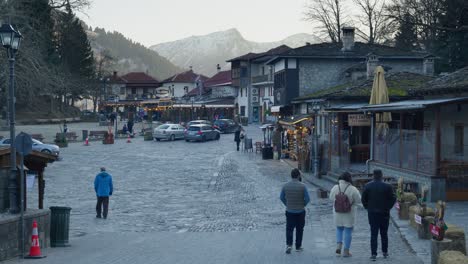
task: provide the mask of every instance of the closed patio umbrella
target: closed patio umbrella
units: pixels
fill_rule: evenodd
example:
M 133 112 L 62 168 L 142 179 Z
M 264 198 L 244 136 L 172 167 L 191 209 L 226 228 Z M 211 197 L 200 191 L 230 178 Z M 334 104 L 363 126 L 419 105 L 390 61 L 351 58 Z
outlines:
M 385 73 L 383 67 L 377 66 L 375 70 L 373 83 L 370 100 L 369 104 L 384 104 L 389 103 L 388 89 L 386 83 L 384 76 Z M 384 136 L 387 134 L 388 129 L 388 125 L 387 123 L 391 121 L 391 113 L 380 113 L 376 115 L 376 123 L 377 135 Z

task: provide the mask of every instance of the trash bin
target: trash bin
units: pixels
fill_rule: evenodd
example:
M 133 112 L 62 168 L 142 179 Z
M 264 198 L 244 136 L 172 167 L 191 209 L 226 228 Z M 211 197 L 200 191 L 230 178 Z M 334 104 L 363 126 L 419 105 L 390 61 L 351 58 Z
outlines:
M 262 159 L 273 159 L 273 148 L 270 146 L 264 146 L 262 149 Z
M 85 141 L 88 136 L 88 130 L 82 130 L 82 140 Z
M 69 225 L 70 213 L 71 207 L 50 207 L 51 213 L 50 236 L 50 243 L 51 247 L 65 247 L 69 246 Z

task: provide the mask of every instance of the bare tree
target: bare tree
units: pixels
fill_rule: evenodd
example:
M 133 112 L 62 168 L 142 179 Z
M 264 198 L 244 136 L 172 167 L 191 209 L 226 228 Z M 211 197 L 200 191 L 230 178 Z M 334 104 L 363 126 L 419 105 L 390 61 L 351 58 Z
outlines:
M 310 3 L 307 5 L 305 14 L 305 20 L 311 21 L 312 23 L 316 23 L 318 28 L 320 28 L 324 34 L 328 36 L 330 40 L 334 43 L 341 42 L 341 30 L 342 26 L 346 23 L 346 15 L 344 11 L 344 5 L 346 0 L 310 0 Z
M 385 15 L 386 0 L 352 0 L 358 6 L 360 13 L 358 16 L 360 22 L 365 29 L 365 32 L 359 31 L 359 33 L 365 33 L 360 36 L 366 40 L 371 44 L 385 40 L 387 36 L 394 32 L 394 23 L 389 19 Z

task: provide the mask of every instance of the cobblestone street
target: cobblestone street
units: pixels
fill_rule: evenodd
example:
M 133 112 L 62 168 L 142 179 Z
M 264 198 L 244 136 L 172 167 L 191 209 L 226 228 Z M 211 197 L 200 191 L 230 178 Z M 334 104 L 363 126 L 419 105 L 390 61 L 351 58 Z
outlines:
M 260 154 L 236 152 L 232 134 L 222 135 L 221 141 L 211 141 L 203 143 L 188 143 L 184 141 L 164 142 L 145 142 L 141 137 L 133 139 L 131 144 L 119 139 L 114 145 L 104 145 L 94 141 L 87 147 L 78 142 L 62 150 L 63 160 L 52 164 L 46 169 L 46 189 L 45 206 L 72 206 L 70 230 L 71 248 L 56 248 L 44 250 L 49 257 L 34 262 L 41 263 L 147 263 L 243 263 L 367 263 L 370 254 L 369 245 L 369 236 L 366 212 L 360 208 L 351 251 L 355 255 L 350 259 L 337 258 L 334 253 L 335 233 L 332 218 L 332 204 L 326 199 L 317 199 L 315 186 L 307 185 L 313 202 L 307 209 L 304 243 L 305 252 L 285 255 L 284 228 L 285 223 L 284 208 L 278 198 L 282 184 L 289 180 L 290 166 L 283 161 L 262 160 Z M 93 188 L 94 176 L 103 165 L 113 176 L 115 190 L 110 202 L 109 218 L 105 220 L 95 218 L 95 196 Z M 387 260 L 378 260 L 389 263 L 421 263 L 402 240 L 392 225 L 389 232 L 391 258 Z M 246 133 L 256 141 L 264 138 L 257 127 L 249 126 Z M 30 199 L 29 204 L 36 207 L 36 200 Z M 36 197 L 35 191 L 31 191 L 30 197 Z

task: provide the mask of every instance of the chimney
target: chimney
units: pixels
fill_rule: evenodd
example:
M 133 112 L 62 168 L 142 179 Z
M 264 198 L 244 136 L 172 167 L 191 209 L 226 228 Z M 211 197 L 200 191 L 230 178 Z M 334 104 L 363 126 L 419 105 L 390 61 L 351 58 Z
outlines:
M 221 68 L 219 64 L 217 64 L 217 72 L 220 72 L 221 70 Z
M 117 76 L 117 71 L 113 71 L 113 77 L 116 78 Z
M 423 74 L 432 76 L 433 74 L 434 76 L 434 58 L 432 57 L 428 57 L 424 59 L 423 64 Z
M 308 46 L 312 44 L 310 42 L 306 42 L 306 46 Z
M 368 55 L 367 60 L 367 79 L 372 79 L 374 75 L 375 68 L 378 66 L 379 62 L 379 61 L 378 57 L 374 54 L 372 54 L 372 53 Z
M 353 27 L 343 27 L 342 30 L 342 42 L 343 44 L 342 51 L 351 51 L 353 50 L 355 41 L 354 40 L 355 28 Z
M 191 72 L 193 69 L 193 67 L 191 66 L 189 66 Z

